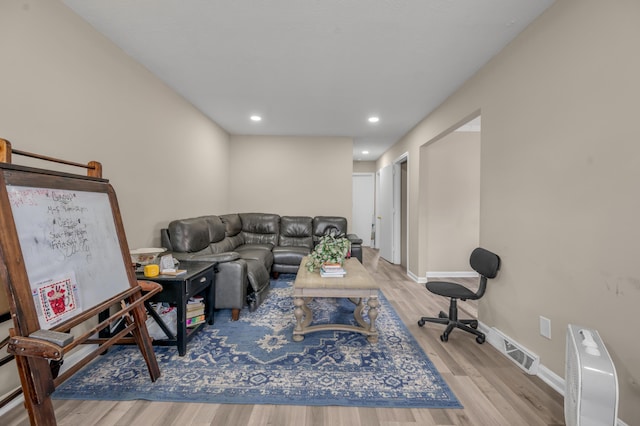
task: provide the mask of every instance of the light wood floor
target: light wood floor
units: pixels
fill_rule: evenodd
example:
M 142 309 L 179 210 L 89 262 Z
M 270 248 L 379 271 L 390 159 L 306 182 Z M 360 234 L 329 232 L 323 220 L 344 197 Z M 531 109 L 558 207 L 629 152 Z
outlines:
M 436 316 L 441 309 L 447 311 L 449 300 L 432 295 L 421 285 L 408 278 L 403 268 L 379 259 L 376 250 L 365 248 L 364 263 L 398 313 L 463 405 L 465 409 L 410 409 L 298 406 L 199 404 L 138 401 L 115 402 L 107 401 L 54 401 L 57 425 L 137 425 L 226 425 L 241 426 L 246 425 L 347 426 L 362 425 L 426 426 L 433 425 L 472 425 L 476 426 L 563 425 L 563 398 L 538 378 L 526 374 L 488 343 L 478 345 L 473 336 L 458 330 L 452 332 L 447 343 L 442 343 L 439 338 L 443 326 L 428 323 L 422 329 L 416 325 L 421 316 Z M 0 418 L 0 424 L 5 426 L 28 425 L 28 415 L 21 406 Z M 476 308 L 473 303 L 459 302 L 460 318 L 476 316 Z M 465 279 L 462 283 L 467 284 L 476 280 Z

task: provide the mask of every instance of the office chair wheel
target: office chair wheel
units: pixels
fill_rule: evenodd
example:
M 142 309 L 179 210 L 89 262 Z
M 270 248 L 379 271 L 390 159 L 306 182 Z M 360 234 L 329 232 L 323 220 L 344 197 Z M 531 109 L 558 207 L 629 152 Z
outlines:
M 447 318 L 448 316 L 444 311 L 440 311 L 438 316 L 440 317 L 438 318 Z
M 443 342 L 447 342 L 448 340 L 448 333 L 444 332 L 440 337 L 440 340 Z
M 425 321 L 422 319 L 420 319 L 417 323 L 419 327 L 423 327 L 425 325 Z
M 469 326 L 474 329 L 477 329 L 478 327 L 478 322 L 476 321 L 472 321 L 474 322 L 469 323 Z
M 479 344 L 483 344 L 485 341 L 485 336 L 477 336 L 476 338 L 476 342 Z

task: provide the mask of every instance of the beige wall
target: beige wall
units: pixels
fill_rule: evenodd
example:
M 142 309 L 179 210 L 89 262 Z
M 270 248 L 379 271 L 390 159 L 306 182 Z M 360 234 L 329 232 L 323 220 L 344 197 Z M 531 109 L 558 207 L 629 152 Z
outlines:
M 377 169 L 376 168 L 376 162 L 374 161 L 354 161 L 353 164 L 353 173 L 376 173 Z
M 378 161 L 378 168 L 389 163 L 401 153 L 409 150 L 410 244 L 409 269 L 421 277 L 426 269 L 424 238 L 426 234 L 425 203 L 418 188 L 424 171 L 419 165 L 420 147 L 482 111 L 480 244 L 501 255 L 504 265 L 498 278 L 492 281 L 485 297 L 480 301 L 479 316 L 486 325 L 496 327 L 540 356 L 542 364 L 564 377 L 565 333 L 567 322 L 598 329 L 614 360 L 620 382 L 620 418 L 632 425 L 640 416 L 640 346 L 631 321 L 640 303 L 640 280 L 637 269 L 640 205 L 638 194 L 640 171 L 637 118 L 640 95 L 640 57 L 635 54 L 640 36 L 640 1 L 563 0 L 556 3 L 444 103 L 418 125 Z M 539 336 L 539 315 L 552 319 L 552 339 Z
M 113 185 L 117 194 L 129 244 L 132 248 L 159 244 L 159 228 L 175 217 L 227 209 L 228 134 L 75 15 L 66 7 L 55 1 L 2 1 L 0 5 L 0 51 L 3 61 L 0 85 L 0 137 L 10 140 L 15 148 L 82 163 L 94 160 L 102 162 L 104 175 Z
M 479 243 L 480 183 L 480 132 L 453 132 L 435 142 L 421 147 L 421 159 L 426 162 L 426 185 L 421 185 L 420 194 L 426 198 L 427 241 L 426 254 L 427 277 L 446 277 L 458 272 L 472 271 L 469 265 L 469 254 Z
M 58 1 L 0 1 L 0 56 L 2 60 L 0 75 L 0 137 L 10 140 L 15 148 L 81 163 L 96 160 L 103 163 L 104 176 L 110 180 L 117 194 L 128 241 L 131 248 L 159 244 L 159 228 L 173 218 L 226 210 L 228 198 L 228 134 L 205 117 L 146 70 L 101 36 Z M 0 367 L 0 395 L 19 385 L 14 363 Z M 0 336 L 6 336 L 10 322 L 0 325 Z M 15 163 L 33 164 L 14 156 Z
M 265 212 L 283 215 L 333 215 L 346 217 L 350 226 L 351 222 L 352 196 L 352 139 L 335 137 L 296 137 L 232 136 L 230 145 L 229 184 L 229 212 Z

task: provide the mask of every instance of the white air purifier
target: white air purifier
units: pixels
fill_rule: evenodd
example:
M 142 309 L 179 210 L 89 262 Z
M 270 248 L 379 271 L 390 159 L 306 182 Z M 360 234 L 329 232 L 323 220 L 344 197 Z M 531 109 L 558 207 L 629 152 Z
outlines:
M 566 348 L 565 386 L 564 409 L 566 426 L 615 426 L 617 421 L 618 401 L 618 382 L 614 365 L 608 352 L 597 331 L 569 324 L 567 329 Z

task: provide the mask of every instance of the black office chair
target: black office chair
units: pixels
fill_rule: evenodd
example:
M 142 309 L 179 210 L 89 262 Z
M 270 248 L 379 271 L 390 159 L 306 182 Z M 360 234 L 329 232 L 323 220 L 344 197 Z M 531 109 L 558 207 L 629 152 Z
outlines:
M 424 326 L 425 322 L 431 322 L 448 325 L 440 337 L 441 341 L 446 342 L 451 332 L 454 328 L 459 328 L 475 335 L 477 343 L 482 344 L 485 340 L 485 335 L 481 332 L 477 330 L 478 324 L 478 320 L 468 319 L 458 319 L 457 300 L 473 300 L 480 299 L 484 294 L 486 289 L 487 279 L 495 278 L 500 267 L 500 260 L 499 256 L 489 251 L 482 248 L 475 248 L 471 254 L 470 259 L 470 264 L 473 269 L 480 274 L 480 285 L 476 293 L 459 284 L 450 282 L 435 281 L 426 283 L 426 288 L 431 292 L 435 294 L 450 298 L 449 316 L 441 310 L 438 318 L 423 317 L 417 322 L 420 327 Z

